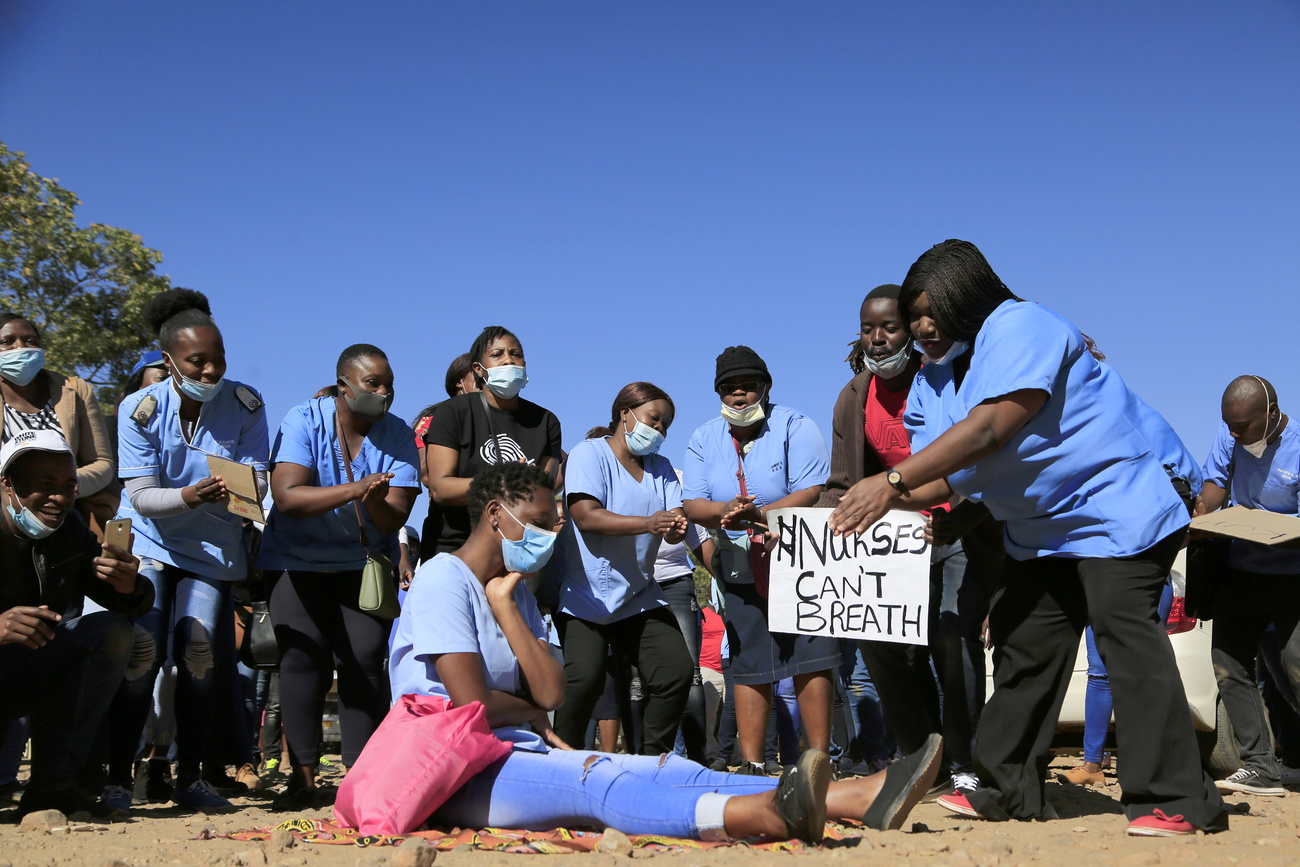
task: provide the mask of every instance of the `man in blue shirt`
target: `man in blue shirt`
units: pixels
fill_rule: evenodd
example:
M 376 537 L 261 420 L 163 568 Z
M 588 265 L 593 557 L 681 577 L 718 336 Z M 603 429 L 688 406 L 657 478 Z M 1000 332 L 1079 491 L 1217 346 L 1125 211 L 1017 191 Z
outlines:
M 1255 663 L 1261 639 L 1272 622 L 1289 684 L 1279 686 L 1300 689 L 1300 551 L 1238 540 L 1232 541 L 1224 587 L 1214 598 L 1214 630 L 1212 655 L 1224 707 L 1233 723 L 1234 738 L 1244 766 L 1217 784 L 1220 791 L 1262 795 L 1284 795 L 1272 737 L 1255 676 Z M 1205 481 L 1195 513 L 1209 513 L 1229 503 L 1300 517 L 1300 426 L 1280 411 L 1273 385 L 1258 376 L 1246 375 L 1235 378 L 1224 392 L 1221 405 L 1222 423 L 1203 469 Z

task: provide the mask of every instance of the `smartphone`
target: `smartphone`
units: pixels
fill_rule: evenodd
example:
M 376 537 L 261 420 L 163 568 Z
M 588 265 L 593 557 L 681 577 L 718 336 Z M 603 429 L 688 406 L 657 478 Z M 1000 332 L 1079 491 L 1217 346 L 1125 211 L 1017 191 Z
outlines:
M 127 553 L 131 553 L 131 519 L 110 519 L 105 528 L 105 542 Z

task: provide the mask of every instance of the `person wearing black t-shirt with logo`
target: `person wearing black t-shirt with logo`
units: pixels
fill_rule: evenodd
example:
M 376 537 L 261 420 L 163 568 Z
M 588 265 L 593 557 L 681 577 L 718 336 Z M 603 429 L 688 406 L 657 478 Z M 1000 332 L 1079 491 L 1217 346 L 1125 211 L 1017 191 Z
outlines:
M 501 326 L 488 326 L 478 336 L 469 350 L 473 373 L 481 391 L 459 395 L 440 405 L 425 436 L 425 458 L 431 497 L 443 513 L 443 524 L 434 553 L 452 552 L 465 543 L 469 534 L 467 495 L 471 479 L 482 470 L 497 463 L 520 462 L 534 464 L 556 480 L 562 453 L 560 422 L 553 413 L 517 395 L 528 382 L 523 349 L 517 337 Z

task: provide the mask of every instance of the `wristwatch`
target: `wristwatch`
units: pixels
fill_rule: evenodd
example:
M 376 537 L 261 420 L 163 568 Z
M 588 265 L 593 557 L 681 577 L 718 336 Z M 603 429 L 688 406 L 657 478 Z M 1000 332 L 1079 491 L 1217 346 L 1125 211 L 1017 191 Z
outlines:
M 910 492 L 899 471 L 895 469 L 892 469 L 887 472 L 886 477 L 887 482 L 900 493 L 901 496 L 905 497 L 909 496 Z

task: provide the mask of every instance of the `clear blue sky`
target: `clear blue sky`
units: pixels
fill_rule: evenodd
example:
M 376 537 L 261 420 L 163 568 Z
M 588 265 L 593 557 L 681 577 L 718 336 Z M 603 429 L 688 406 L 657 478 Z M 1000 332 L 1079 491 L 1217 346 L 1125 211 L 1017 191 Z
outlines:
M 80 219 L 129 227 L 160 252 L 173 283 L 207 292 L 226 338 L 232 376 L 261 388 L 275 418 L 331 380 L 338 351 L 359 340 L 385 347 L 397 373 L 396 413 L 408 418 L 441 395 L 444 366 L 487 324 L 506 324 L 522 337 L 533 382 L 523 394 L 559 415 L 568 447 L 602 421 L 619 386 L 648 378 L 675 397 L 679 414 L 663 452 L 677 461 L 691 430 L 718 410 L 711 387 L 715 354 L 733 342 L 756 347 L 774 372 L 774 397 L 813 416 L 829 438 L 831 404 L 850 372 L 842 362 L 864 292 L 881 282 L 897 282 L 928 245 L 953 236 L 975 241 L 1013 292 L 1056 308 L 1094 337 L 1130 384 L 1170 419 L 1199 459 L 1211 445 L 1222 387 L 1237 373 L 1260 373 L 1276 383 L 1283 407 L 1300 410 L 1295 330 L 1300 244 L 1300 6 L 1295 2 L 492 2 L 5 2 L 0 5 L 0 138 L 83 198 Z

